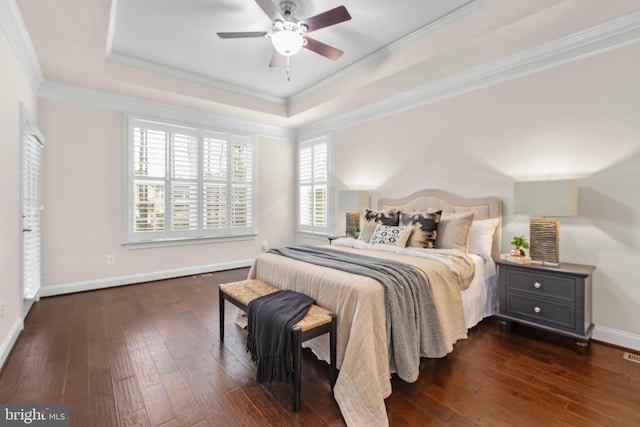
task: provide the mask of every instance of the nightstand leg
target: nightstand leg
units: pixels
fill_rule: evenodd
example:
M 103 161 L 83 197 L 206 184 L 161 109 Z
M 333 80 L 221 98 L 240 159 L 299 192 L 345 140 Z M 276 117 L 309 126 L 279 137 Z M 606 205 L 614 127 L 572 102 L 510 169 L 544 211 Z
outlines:
M 504 320 L 500 320 L 499 322 L 500 326 L 500 330 L 503 332 L 510 332 L 512 329 L 512 325 L 510 321 Z
M 589 348 L 590 342 L 588 341 L 576 341 L 576 349 L 577 353 L 581 354 L 585 354 Z

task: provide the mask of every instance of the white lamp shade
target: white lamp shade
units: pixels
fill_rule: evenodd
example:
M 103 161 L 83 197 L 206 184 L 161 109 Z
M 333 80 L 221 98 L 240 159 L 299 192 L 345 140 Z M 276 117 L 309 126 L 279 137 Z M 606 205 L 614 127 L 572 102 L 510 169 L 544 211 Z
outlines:
M 338 203 L 339 209 L 346 211 L 359 211 L 369 206 L 369 194 L 367 191 L 357 190 L 349 190 L 345 191 L 340 191 L 338 195 L 339 197 Z
M 304 38 L 297 32 L 289 30 L 282 30 L 274 33 L 271 37 L 272 43 L 277 52 L 284 56 L 292 56 L 299 52 L 304 43 Z
M 578 215 L 578 187 L 575 180 L 559 180 L 553 181 L 517 182 L 513 186 L 514 198 L 514 214 L 525 214 L 535 216 L 562 217 L 572 217 Z

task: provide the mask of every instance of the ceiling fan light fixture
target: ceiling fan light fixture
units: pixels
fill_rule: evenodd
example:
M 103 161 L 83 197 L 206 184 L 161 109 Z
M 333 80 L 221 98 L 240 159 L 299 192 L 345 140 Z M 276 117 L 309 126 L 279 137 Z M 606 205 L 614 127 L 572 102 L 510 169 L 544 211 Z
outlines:
M 300 51 L 306 41 L 298 31 L 284 30 L 274 32 L 271 36 L 272 43 L 277 52 L 284 56 L 290 56 L 294 55 Z

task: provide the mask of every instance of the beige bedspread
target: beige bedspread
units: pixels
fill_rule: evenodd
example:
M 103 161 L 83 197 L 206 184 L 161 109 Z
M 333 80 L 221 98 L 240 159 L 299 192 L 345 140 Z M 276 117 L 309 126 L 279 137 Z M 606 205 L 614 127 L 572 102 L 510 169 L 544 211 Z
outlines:
M 263 254 L 257 257 L 250 273 L 250 278 L 256 278 L 282 289 L 290 289 L 307 294 L 316 300 L 318 304 L 336 313 L 338 321 L 337 352 L 337 365 L 340 371 L 334 391 L 334 395 L 348 426 L 383 426 L 388 425 L 384 399 L 391 394 L 390 374 L 394 372 L 394 367 L 389 364 L 388 348 L 386 336 L 384 290 L 381 284 L 373 279 L 341 271 L 314 265 L 273 254 Z M 333 247 L 340 250 L 350 251 L 412 264 L 422 270 L 431 288 L 447 345 L 447 351 L 443 354 L 435 354 L 428 349 L 421 349 L 422 357 L 442 357 L 453 349 L 453 345 L 458 339 L 467 338 L 460 292 L 468 286 L 472 276 L 468 269 L 474 265 L 467 258 L 444 255 L 445 263 L 425 258 L 365 249 Z M 323 360 L 329 360 L 329 348 L 327 335 L 305 343 Z

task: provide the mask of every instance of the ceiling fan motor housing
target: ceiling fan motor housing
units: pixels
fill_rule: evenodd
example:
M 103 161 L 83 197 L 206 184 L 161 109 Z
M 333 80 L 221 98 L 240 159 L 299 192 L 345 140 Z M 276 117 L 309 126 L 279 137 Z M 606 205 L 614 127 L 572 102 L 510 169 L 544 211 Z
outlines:
M 292 18 L 293 13 L 297 7 L 297 6 L 293 1 L 287 0 L 285 0 L 281 2 L 280 1 L 279 6 L 282 11 L 283 16 L 287 19 Z

